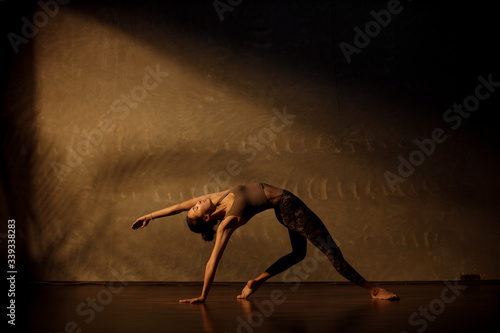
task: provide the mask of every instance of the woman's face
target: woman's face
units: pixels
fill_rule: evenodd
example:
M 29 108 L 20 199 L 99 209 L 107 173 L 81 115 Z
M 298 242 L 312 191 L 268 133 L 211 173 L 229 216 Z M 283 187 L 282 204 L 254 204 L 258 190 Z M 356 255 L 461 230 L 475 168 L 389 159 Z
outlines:
M 210 199 L 205 199 L 200 201 L 199 201 L 189 210 L 188 215 L 189 218 L 197 217 L 201 217 L 212 212 L 212 208 L 213 204 Z

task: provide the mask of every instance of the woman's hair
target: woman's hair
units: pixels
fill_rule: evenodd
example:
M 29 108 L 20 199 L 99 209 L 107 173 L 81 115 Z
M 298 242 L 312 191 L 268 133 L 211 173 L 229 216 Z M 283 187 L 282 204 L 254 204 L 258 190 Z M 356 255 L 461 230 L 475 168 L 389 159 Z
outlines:
M 203 216 L 199 217 L 193 218 L 186 217 L 186 221 L 188 226 L 190 230 L 196 233 L 201 233 L 202 237 L 203 240 L 208 241 L 212 241 L 216 232 L 214 228 L 218 221 L 211 221 L 207 222 L 203 221 Z

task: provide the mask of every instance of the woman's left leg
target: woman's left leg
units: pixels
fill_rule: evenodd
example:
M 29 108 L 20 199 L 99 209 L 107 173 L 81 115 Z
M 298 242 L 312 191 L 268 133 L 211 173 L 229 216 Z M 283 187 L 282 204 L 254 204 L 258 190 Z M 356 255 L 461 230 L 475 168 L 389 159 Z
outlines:
M 238 298 L 246 298 L 252 294 L 264 283 L 270 278 L 284 271 L 304 259 L 307 252 L 307 238 L 295 231 L 288 229 L 292 251 L 280 258 L 274 263 L 263 273 L 255 279 L 248 281 Z

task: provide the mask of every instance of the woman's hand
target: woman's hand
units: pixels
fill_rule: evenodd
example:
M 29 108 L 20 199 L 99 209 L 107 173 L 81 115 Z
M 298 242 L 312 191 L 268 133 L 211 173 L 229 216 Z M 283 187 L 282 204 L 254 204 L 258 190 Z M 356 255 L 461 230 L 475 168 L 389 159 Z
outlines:
M 193 298 L 189 299 L 179 300 L 180 303 L 204 303 L 205 301 L 206 300 L 202 297 L 196 297 L 198 298 Z
M 141 228 L 141 229 L 147 226 L 152 219 L 153 221 L 152 214 L 148 214 L 139 218 L 132 224 L 131 229 L 136 229 Z

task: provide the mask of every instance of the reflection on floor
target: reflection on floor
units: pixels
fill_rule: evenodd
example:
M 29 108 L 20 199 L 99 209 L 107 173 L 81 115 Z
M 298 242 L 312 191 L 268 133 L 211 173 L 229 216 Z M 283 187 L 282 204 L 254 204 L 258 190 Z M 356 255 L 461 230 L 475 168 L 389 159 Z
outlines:
M 388 284 L 383 287 L 396 293 L 402 298 L 398 301 L 375 301 L 362 289 L 352 285 L 321 283 L 283 284 L 265 284 L 250 300 L 237 300 L 236 297 L 244 284 L 219 284 L 212 287 L 209 298 L 205 304 L 180 304 L 177 300 L 199 296 L 201 289 L 200 284 L 125 284 L 36 285 L 33 290 L 29 314 L 30 332 L 229 332 L 245 333 L 262 332 L 461 332 L 500 332 L 500 283 L 492 282 L 470 285 L 460 285 L 455 282 L 436 282 L 434 283 Z

